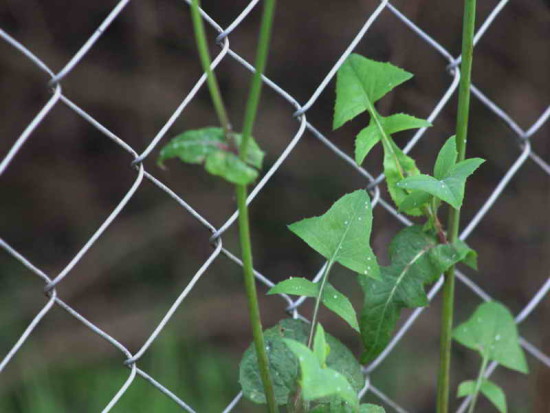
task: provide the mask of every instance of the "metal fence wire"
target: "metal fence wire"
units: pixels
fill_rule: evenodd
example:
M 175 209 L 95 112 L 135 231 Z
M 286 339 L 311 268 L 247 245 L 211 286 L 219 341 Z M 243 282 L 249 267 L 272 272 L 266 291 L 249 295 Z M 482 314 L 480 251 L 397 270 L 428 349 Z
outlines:
M 233 213 L 220 228 L 216 228 L 174 191 L 161 182 L 150 172 L 145 170 L 142 163 L 161 142 L 170 128 L 205 84 L 206 74 L 202 75 L 143 152 L 139 153 L 63 93 L 63 80 L 86 56 L 115 20 L 123 14 L 130 0 L 120 0 L 96 30 L 59 72 L 55 73 L 37 56 L 31 51 L 33 45 L 25 45 L 0 28 L 0 38 L 16 49 L 50 77 L 49 84 L 53 93 L 47 102 L 28 124 L 0 163 L 0 175 L 17 159 L 17 154 L 24 144 L 32 145 L 32 134 L 56 105 L 65 105 L 134 158 L 131 167 L 135 169 L 135 180 L 123 198 L 90 238 L 59 274 L 47 274 L 32 263 L 4 240 L 0 239 L 0 247 L 34 274 L 44 280 L 47 302 L 21 334 L 0 363 L 0 372 L 10 363 L 44 317 L 54 306 L 58 306 L 122 353 L 124 364 L 129 370 L 128 378 L 119 389 L 113 389 L 113 397 L 103 411 L 107 412 L 113 408 L 139 375 L 187 412 L 194 412 L 193 407 L 139 367 L 139 362 L 207 270 L 222 254 L 241 266 L 241 261 L 223 246 L 223 235 L 237 220 L 237 212 Z M 106 333 L 62 300 L 56 289 L 78 264 L 83 257 L 116 219 L 145 180 L 150 181 L 180 205 L 183 209 L 212 233 L 213 251 L 170 307 L 138 351 L 133 354 L 113 336 Z M 384 13 L 391 13 L 447 62 L 450 83 L 444 94 L 434 105 L 428 119 L 432 124 L 457 90 L 460 74 L 458 67 L 461 58 L 452 54 L 387 0 L 383 0 L 367 18 L 364 24 L 305 103 L 301 104 L 286 91 L 267 77 L 263 77 L 266 88 L 285 99 L 295 109 L 294 116 L 298 123 L 297 131 L 271 168 L 262 176 L 249 195 L 248 202 L 252 203 L 289 156 L 306 133 L 310 133 L 357 173 L 367 179 L 373 198 L 373 206 L 385 209 L 404 225 L 412 224 L 380 196 L 379 184 L 385 179 L 382 175 L 376 177 L 356 163 L 308 121 L 307 113 L 327 87 L 346 58 L 360 42 L 368 38 L 369 27 Z M 517 137 L 513 142 L 519 146 L 520 155 L 501 178 L 481 207 L 459 235 L 464 240 L 468 238 L 502 195 L 513 178 L 530 158 L 550 177 L 550 165 L 532 150 L 531 140 L 550 117 L 550 105 L 527 130 L 522 129 L 508 114 L 476 87 L 472 86 L 473 95 L 511 129 Z M 252 73 L 254 67 L 229 46 L 231 34 L 259 5 L 260 0 L 252 0 L 227 28 L 222 28 L 203 9 L 202 14 L 204 21 L 219 33 L 216 40 L 221 49 L 212 63 L 215 68 L 223 59 L 232 59 Z M 425 309 L 417 308 L 395 334 L 390 344 L 379 357 L 363 368 L 367 381 L 360 395 L 369 392 L 377 397 L 386 408 L 404 413 L 407 409 L 379 390 L 369 377 L 395 348 Z M 547 296 L 550 289 L 550 278 L 546 280 L 515 319 L 518 324 L 524 321 Z M 482 23 L 475 36 L 476 44 L 497 19 L 509 0 L 499 1 Z M 535 359 L 550 368 L 550 356 L 521 337 L 521 345 Z M 491 296 L 463 273 L 457 272 L 458 280 L 474 292 L 482 300 L 489 300 Z M 295 300 L 283 295 L 283 304 L 296 317 L 302 317 L 298 311 L 306 299 L 300 298 Z M 405 152 L 410 151 L 424 136 L 426 129 L 419 129 L 406 145 Z M 239 393 L 227 405 L 224 412 L 236 411 L 243 396 Z M 442 286 L 442 278 L 429 291 L 430 301 L 438 294 Z M 267 277 L 256 271 L 257 282 L 270 286 L 274 285 Z M 495 362 L 487 368 L 486 376 L 491 375 L 497 366 Z M 465 400 L 457 411 L 464 413 L 468 400 Z M 319 279 L 323 271 L 319 271 L 314 279 Z

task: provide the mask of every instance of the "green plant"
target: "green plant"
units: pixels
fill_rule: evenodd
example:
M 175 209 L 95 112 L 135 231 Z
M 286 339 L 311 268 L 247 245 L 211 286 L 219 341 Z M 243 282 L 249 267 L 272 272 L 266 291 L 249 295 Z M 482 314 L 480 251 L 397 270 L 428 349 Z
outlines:
M 208 51 L 206 35 L 200 12 L 200 0 L 192 0 L 191 11 L 195 36 L 201 64 L 207 76 L 207 83 L 212 100 L 221 128 L 210 127 L 183 133 L 172 140 L 161 152 L 159 159 L 160 165 L 164 160 L 176 157 L 185 162 L 194 163 L 204 163 L 207 172 L 221 177 L 234 184 L 237 199 L 239 231 L 244 280 L 255 347 L 259 361 L 258 366 L 270 413 L 278 411 L 274 396 L 272 379 L 269 372 L 253 270 L 252 255 L 249 226 L 248 209 L 246 202 L 247 186 L 256 179 L 263 160 L 263 153 L 251 136 L 259 103 L 262 84 L 261 76 L 265 69 L 267 58 L 275 5 L 275 0 L 265 0 L 263 9 L 254 73 L 251 84 L 244 117 L 242 135 L 233 132 L 216 77 L 211 67 L 211 59 Z
M 300 352 L 306 358 L 304 347 L 315 350 L 315 339 L 319 309 L 322 304 L 345 320 L 353 328 L 360 331 L 365 350 L 362 357 L 362 362 L 370 362 L 387 346 L 401 309 L 428 305 L 425 286 L 435 281 L 443 271 L 460 261 L 476 268 L 476 253 L 460 240 L 449 242 L 438 217 L 438 210 L 443 202 L 457 207 L 462 203 L 466 179 L 483 162 L 480 158 L 457 162 L 456 140 L 452 136 L 443 146 L 435 162 L 434 176 L 423 174 L 416 168 L 414 160 L 402 152 L 391 136 L 394 132 L 427 126 L 427 122 L 403 113 L 385 117 L 376 112 L 375 103 L 396 86 L 409 79 L 411 74 L 388 63 L 381 63 L 353 54 L 346 61 L 338 72 L 334 124 L 335 129 L 365 111 L 370 115 L 370 123 L 356 138 L 356 160 L 361 163 L 376 144 L 381 141 L 384 151 L 383 165 L 390 194 L 400 210 L 413 216 L 425 216 L 425 223 L 402 230 L 391 243 L 389 250 L 391 265 L 380 268 L 370 246 L 372 215 L 369 194 L 363 189 L 343 196 L 322 216 L 306 219 L 290 225 L 289 229 L 325 258 L 327 262 L 319 284 L 303 278 L 292 278 L 281 282 L 270 290 L 270 294 L 279 293 L 315 297 L 315 304 L 306 341 L 304 336 L 301 345 L 291 345 L 291 353 L 283 346 L 272 347 L 268 354 L 272 369 L 284 353 L 285 359 Z M 292 411 L 302 411 L 311 402 L 314 392 L 306 389 L 320 372 L 310 365 L 299 362 L 301 374 L 294 368 L 290 387 L 288 379 L 284 381 L 284 391 L 275 380 L 275 392 L 284 394 L 277 402 L 286 405 Z M 354 271 L 364 292 L 365 299 L 359 322 L 349 300 L 329 283 L 330 271 L 336 263 Z M 241 368 L 241 383 L 245 395 L 254 401 L 261 402 L 259 382 L 250 377 L 255 371 L 250 365 L 250 355 L 245 355 Z M 340 375 L 334 375 L 336 381 L 323 389 L 346 404 L 346 409 L 359 410 L 359 404 L 334 389 L 344 389 Z M 342 411 L 331 403 L 321 400 L 317 404 L 327 411 Z M 276 377 L 282 374 L 278 366 L 273 373 Z M 339 374 L 340 365 L 329 366 Z
M 474 411 L 478 395 L 480 392 L 491 401 L 501 413 L 506 413 L 507 409 L 505 394 L 501 388 L 484 376 L 489 361 L 494 361 L 507 368 L 524 373 L 528 372 L 525 356 L 519 344 L 519 339 L 515 322 L 508 309 L 498 302 L 486 302 L 479 306 L 469 320 L 456 327 L 453 333 L 453 338 L 461 344 L 479 353 L 481 357 L 481 363 L 477 379 L 473 381 L 465 381 L 460 384 L 458 390 L 458 397 L 472 396 L 469 408 L 470 413 Z
M 243 355 L 240 367 L 240 381 L 244 396 L 255 403 L 266 404 L 270 412 L 283 405 L 291 412 L 369 412 L 384 411 L 380 407 L 360 404 L 357 395 L 364 383 L 360 365 L 350 351 L 334 337 L 327 335 L 318 320 L 321 304 L 339 316 L 360 334 L 364 349 L 361 360 L 364 364 L 377 357 L 389 343 L 402 309 L 426 306 L 428 302 L 425 288 L 446 272 L 442 341 L 442 366 L 439 379 L 438 409 L 445 412 L 447 403 L 442 396 L 448 383 L 448 326 L 452 324 L 454 266 L 460 262 L 477 269 L 477 254 L 458 238 L 458 216 L 464 197 L 466 180 L 484 161 L 478 158 L 464 159 L 468 100 L 462 83 L 457 137 L 449 137 L 439 152 L 431 175 L 421 173 L 413 159 L 402 151 L 391 136 L 395 133 L 430 126 L 430 122 L 402 113 L 384 116 L 376 110 L 376 103 L 397 86 L 410 79 L 413 75 L 391 64 L 374 61 L 356 54 L 350 55 L 338 71 L 333 125 L 335 129 L 366 111 L 370 117 L 369 124 L 357 135 L 355 143 L 355 160 L 360 165 L 380 141 L 384 152 L 383 167 L 389 194 L 400 212 L 424 221 L 398 232 L 389 247 L 390 266 L 380 267 L 370 245 L 373 212 L 367 190 L 358 190 L 342 197 L 323 215 L 302 220 L 289 226 L 291 231 L 327 260 L 320 281 L 316 283 L 300 277 L 284 280 L 270 290 L 269 294 L 288 294 L 315 298 L 315 302 L 310 324 L 289 318 L 262 333 L 253 274 L 245 187 L 257 178 L 264 154 L 250 135 L 257 108 L 273 10 L 273 2 L 265 2 L 256 68 L 247 105 L 242 135 L 232 132 L 214 74 L 209 68 L 210 61 L 198 9 L 198 1 L 193 1 L 193 16 L 199 51 L 221 127 L 187 131 L 173 139 L 160 152 L 159 163 L 171 158 L 178 158 L 185 162 L 204 164 L 207 171 L 235 184 L 239 211 L 239 226 L 245 278 L 254 342 Z M 329 282 L 331 271 L 336 263 L 354 272 L 364 294 L 364 303 L 359 319 L 350 300 Z M 449 234 L 439 219 L 439 212 L 444 203 L 450 207 Z M 474 395 L 490 386 L 480 379 L 474 387 L 462 386 L 462 393 L 469 389 Z M 466 55 L 464 64 L 471 65 L 471 56 Z M 469 72 L 465 77 L 469 88 Z
M 470 101 L 471 73 L 473 56 L 476 4 L 476 0 L 464 0 L 464 6 L 462 36 L 462 60 L 460 66 L 460 81 L 456 127 L 458 160 L 462 161 L 465 157 L 469 115 Z M 442 319 L 440 353 L 440 364 L 438 378 L 437 413 L 447 413 L 449 409 L 449 394 L 451 351 L 451 333 L 453 324 L 455 277 L 455 269 L 453 264 L 444 274 Z M 458 237 L 460 221 L 460 205 L 454 205 L 449 212 L 448 221 L 450 242 L 454 242 Z

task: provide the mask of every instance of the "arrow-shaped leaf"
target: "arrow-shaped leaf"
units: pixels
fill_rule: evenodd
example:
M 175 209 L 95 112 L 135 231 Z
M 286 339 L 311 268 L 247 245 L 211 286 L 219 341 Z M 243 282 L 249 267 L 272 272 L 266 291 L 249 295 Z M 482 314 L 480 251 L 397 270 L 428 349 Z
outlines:
M 346 122 L 363 112 L 370 109 L 372 105 L 398 85 L 410 79 L 412 74 L 389 63 L 384 63 L 371 60 L 357 54 L 351 54 L 346 60 L 339 70 L 337 75 L 336 96 L 334 115 L 333 128 L 336 129 L 342 126 Z M 367 95 L 368 100 L 364 99 Z
M 370 246 L 370 239 L 372 220 L 372 210 L 369 197 L 366 191 L 358 190 L 340 198 L 323 216 L 308 218 L 290 225 L 289 229 L 301 238 L 311 247 L 327 259 L 330 263 L 336 262 L 360 274 L 375 278 L 379 278 L 379 269 L 376 258 Z
M 493 301 L 481 304 L 467 321 L 460 325 L 454 330 L 453 337 L 458 342 L 467 347 L 477 351 L 484 357 L 497 362 L 505 367 L 525 373 L 527 373 L 528 369 L 524 354 L 519 344 L 519 338 L 516 324 L 512 315 L 506 307 L 499 303 Z
M 409 191 L 395 185 L 407 176 L 419 174 L 413 159 L 404 154 L 392 139 L 391 134 L 397 131 L 429 126 L 428 122 L 406 115 L 401 114 L 390 116 L 385 118 L 378 114 L 374 106 L 377 101 L 396 86 L 411 78 L 411 74 L 388 63 L 377 62 L 352 53 L 339 70 L 337 80 L 334 125 L 335 129 L 364 111 L 368 111 L 371 117 L 369 126 L 360 133 L 356 142 L 356 161 L 360 163 L 376 143 L 381 140 L 384 150 L 384 169 L 390 194 L 398 207 L 407 195 Z M 421 215 L 421 210 L 413 208 L 405 212 L 413 215 Z
M 321 299 L 322 303 L 329 309 L 346 321 L 353 329 L 359 332 L 359 328 L 356 313 L 349 299 L 343 294 L 334 288 L 328 281 L 325 285 Z M 310 297 L 318 297 L 320 285 L 304 278 L 299 278 L 293 277 L 279 283 L 269 290 L 267 294 L 286 294 Z
M 417 205 L 429 201 L 430 195 L 448 203 L 455 208 L 460 208 L 463 202 L 466 179 L 485 161 L 479 158 L 472 158 L 456 163 L 457 153 L 455 136 L 452 136 L 445 144 L 440 151 L 435 164 L 433 177 L 428 175 L 422 174 L 408 177 L 397 182 L 397 187 L 413 192 L 399 205 L 400 209 L 405 211 L 412 205 Z

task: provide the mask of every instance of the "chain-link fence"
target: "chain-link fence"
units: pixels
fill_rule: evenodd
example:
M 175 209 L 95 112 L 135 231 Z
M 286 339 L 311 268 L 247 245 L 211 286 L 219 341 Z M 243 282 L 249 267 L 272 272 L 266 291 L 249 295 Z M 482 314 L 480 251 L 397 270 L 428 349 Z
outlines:
M 0 239 L 0 246 L 35 275 L 43 280 L 47 298 L 46 303 L 19 337 L 13 337 L 14 345 L 0 363 L 0 372 L 11 362 L 37 326 L 51 309 L 58 306 L 122 353 L 121 361 L 129 370 L 128 378 L 120 389 L 113 389 L 113 397 L 103 411 L 109 411 L 120 399 L 138 376 L 146 380 L 187 412 L 196 410 L 140 367 L 140 361 L 175 313 L 185 305 L 184 301 L 212 264 L 222 255 L 241 266 L 240 259 L 223 245 L 223 235 L 237 220 L 237 212 L 233 213 L 219 228 L 213 225 L 179 195 L 144 168 L 142 161 L 159 147 L 171 127 L 205 84 L 206 76 L 202 75 L 143 152 L 139 153 L 62 92 L 63 80 L 86 56 L 115 20 L 124 13 L 131 0 L 121 0 L 109 13 L 103 22 L 59 72 L 55 73 L 32 50 L 33 44 L 23 44 L 0 28 L 0 37 L 50 77 L 49 84 L 53 93 L 47 102 L 27 125 L 0 162 L 0 175 L 15 162 L 22 145 L 33 145 L 33 133 L 57 105 L 64 105 L 134 158 L 131 167 L 135 169 L 135 180 L 117 206 L 59 274 L 46 274 L 4 240 Z M 144 181 L 149 181 L 180 205 L 184 214 L 189 214 L 211 233 L 212 252 L 169 308 L 137 352 L 132 353 L 112 335 L 108 334 L 65 302 L 56 289 L 72 272 L 92 246 L 99 241 L 107 228 L 114 222 Z M 267 77 L 263 78 L 266 88 L 265 92 L 278 94 L 293 107 L 297 130 L 278 158 L 251 191 L 247 202 L 252 203 L 282 166 L 304 135 L 310 134 L 325 145 L 354 172 L 365 178 L 373 199 L 373 206 L 384 209 L 404 225 L 411 225 L 410 221 L 399 213 L 382 197 L 379 185 L 384 179 L 383 175 L 376 176 L 358 165 L 308 120 L 308 112 L 332 81 L 339 67 L 360 42 L 369 40 L 369 29 L 382 14 L 391 13 L 416 36 L 440 56 L 447 65 L 449 84 L 445 92 L 433 106 L 428 120 L 434 124 L 443 109 L 455 95 L 460 77 L 458 67 L 460 56 L 456 57 L 388 1 L 384 0 L 365 19 L 364 24 L 305 103 L 300 103 L 285 90 Z M 550 165 L 533 151 L 531 142 L 550 116 L 549 106 L 528 129 L 524 130 L 502 109 L 479 89 L 472 85 L 473 95 L 488 109 L 511 129 L 517 138 L 511 143 L 519 148 L 519 156 L 502 177 L 474 216 L 465 226 L 460 236 L 464 240 L 470 236 L 501 196 L 510 182 L 526 162 L 533 161 L 550 177 Z M 253 72 L 253 66 L 231 47 L 231 35 L 239 26 L 260 4 L 259 0 L 252 0 L 229 26 L 222 28 L 203 10 L 202 15 L 206 23 L 219 33 L 216 40 L 221 49 L 212 63 L 214 68 L 224 60 L 234 60 L 248 71 Z M 366 383 L 361 394 L 370 393 L 380 399 L 382 404 L 398 412 L 404 412 L 407 408 L 378 389 L 369 377 L 397 346 L 425 309 L 420 307 L 411 314 L 397 332 L 390 344 L 378 358 L 364 368 Z M 550 278 L 546 280 L 515 318 L 518 324 L 524 321 L 547 296 L 550 289 Z M 475 37 L 476 44 L 498 19 L 509 0 L 499 1 L 481 23 Z M 523 337 L 520 343 L 527 352 L 546 367 L 550 367 L 550 357 Z M 490 300 L 491 296 L 460 270 L 457 279 L 483 300 Z M 282 305 L 295 317 L 303 318 L 299 311 L 306 298 L 292 299 L 282 294 Z M 405 147 L 405 152 L 409 151 L 425 136 L 426 128 L 415 133 Z M 225 412 L 238 411 L 242 395 L 238 393 L 233 400 L 228 400 Z M 430 301 L 438 294 L 442 286 L 442 278 L 429 291 Z M 270 286 L 274 285 L 269 278 L 256 271 L 257 282 Z M 498 365 L 493 362 L 485 373 L 490 376 Z M 468 404 L 466 399 L 457 411 L 463 412 Z M 322 267 L 315 277 L 316 281 L 322 276 Z

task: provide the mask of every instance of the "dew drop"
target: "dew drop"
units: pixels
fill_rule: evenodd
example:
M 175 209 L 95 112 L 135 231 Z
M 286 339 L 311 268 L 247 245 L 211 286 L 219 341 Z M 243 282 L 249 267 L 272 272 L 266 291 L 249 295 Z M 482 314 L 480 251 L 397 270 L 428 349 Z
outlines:
M 501 337 L 500 335 L 496 335 L 495 338 L 496 341 L 498 341 L 502 338 Z
M 348 221 L 345 221 L 344 224 L 347 225 L 348 223 Z
M 336 299 L 337 299 L 337 295 L 334 295 L 333 298 Z

